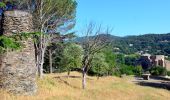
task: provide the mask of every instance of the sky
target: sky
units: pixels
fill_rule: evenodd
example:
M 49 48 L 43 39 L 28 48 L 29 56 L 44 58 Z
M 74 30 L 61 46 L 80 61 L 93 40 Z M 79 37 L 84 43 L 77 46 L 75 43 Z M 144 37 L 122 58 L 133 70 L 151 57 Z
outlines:
M 157 34 L 166 33 L 170 32 L 170 0 L 77 0 L 78 4 L 76 17 L 77 23 L 75 27 L 75 29 L 78 33 L 80 37 L 80 32 L 84 30 L 86 25 L 91 21 L 96 23 L 101 24 L 104 26 L 107 26 L 113 29 L 112 33 L 110 34 L 118 36 L 137 35 L 139 35 L 153 33 Z

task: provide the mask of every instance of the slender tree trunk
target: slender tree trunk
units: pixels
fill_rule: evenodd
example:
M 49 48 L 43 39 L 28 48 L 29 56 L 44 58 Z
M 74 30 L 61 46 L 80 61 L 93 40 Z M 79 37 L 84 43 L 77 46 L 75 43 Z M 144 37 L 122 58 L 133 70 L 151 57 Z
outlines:
M 85 89 L 86 87 L 86 71 L 84 69 L 86 68 L 83 68 L 82 75 L 82 88 Z
M 41 65 L 41 63 L 38 67 L 38 75 L 41 80 L 43 77 L 43 69 Z
M 52 67 L 52 53 L 50 48 L 49 51 L 49 62 L 50 70 L 50 74 L 54 73 L 53 72 Z
M 41 53 L 37 55 L 38 57 L 37 62 L 38 60 L 37 64 L 38 70 L 38 74 L 39 78 L 43 78 L 43 69 L 44 57 L 44 53 L 42 52 L 44 52 L 41 48 L 39 52 Z
M 97 79 L 98 81 L 100 77 L 100 76 L 98 74 Z
M 70 70 L 68 70 L 67 75 L 68 79 L 70 75 Z
M 39 78 L 43 78 L 43 71 L 44 57 L 46 48 L 44 47 L 42 43 L 42 39 L 41 38 L 43 37 L 40 37 L 40 44 L 36 44 L 36 65 L 38 69 L 38 74 Z

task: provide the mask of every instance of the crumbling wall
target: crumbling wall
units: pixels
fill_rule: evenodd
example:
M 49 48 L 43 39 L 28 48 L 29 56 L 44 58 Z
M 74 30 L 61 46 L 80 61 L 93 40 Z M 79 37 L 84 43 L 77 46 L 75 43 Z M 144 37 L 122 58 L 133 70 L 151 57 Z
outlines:
M 24 48 L 20 49 L 22 50 L 16 51 L 8 52 L 4 54 L 1 54 L 0 59 L 0 88 L 4 89 L 12 93 L 19 94 L 23 94 L 28 95 L 36 93 L 37 86 L 36 85 L 36 71 L 37 69 L 35 65 L 35 58 L 34 45 L 32 40 L 30 39 L 26 40 L 21 42 L 24 44 Z M 27 32 L 31 32 L 33 31 L 32 18 L 31 14 L 21 11 L 6 11 L 4 15 L 4 24 L 3 29 L 4 27 L 4 31 L 3 35 L 11 35 L 17 33 Z
M 33 26 L 32 22 L 33 24 L 32 19 L 32 15 L 26 12 L 16 10 L 14 11 L 6 11 L 4 14 L 4 20 L 3 27 L 4 31 L 3 33 L 4 35 L 8 35 L 16 33 L 31 32 L 33 31 Z

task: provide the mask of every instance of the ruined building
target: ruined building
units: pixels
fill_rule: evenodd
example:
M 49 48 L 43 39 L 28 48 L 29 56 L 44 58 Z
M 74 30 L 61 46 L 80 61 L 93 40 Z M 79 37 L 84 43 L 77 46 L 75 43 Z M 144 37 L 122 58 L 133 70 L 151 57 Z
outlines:
M 150 67 L 155 66 L 159 66 L 166 67 L 165 58 L 165 56 L 163 55 L 157 55 L 143 54 L 140 59 L 141 64 L 144 69 L 148 69 Z
M 34 45 L 32 40 L 30 39 L 21 41 L 24 45 L 24 46 L 21 50 L 17 51 L 6 52 L 6 53 L 0 55 L 0 88 L 8 91 L 13 93 L 20 94 L 30 95 L 35 93 L 36 91 L 37 86 L 36 85 L 36 73 L 35 58 Z M 3 35 L 8 35 L 6 36 L 12 35 L 16 33 L 31 32 L 33 31 L 32 16 L 32 15 L 28 13 L 23 11 L 19 11 L 15 10 L 16 11 L 7 11 L 4 13 L 3 26 Z

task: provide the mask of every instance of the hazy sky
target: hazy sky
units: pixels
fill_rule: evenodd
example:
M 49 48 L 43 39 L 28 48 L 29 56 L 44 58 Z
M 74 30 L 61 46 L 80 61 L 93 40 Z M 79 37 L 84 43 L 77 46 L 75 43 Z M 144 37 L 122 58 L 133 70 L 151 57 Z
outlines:
M 90 21 L 95 21 L 93 22 L 102 23 L 105 27 L 105 25 L 110 27 L 114 29 L 113 30 L 112 34 L 115 35 L 119 36 L 132 35 L 136 35 L 150 33 L 165 33 L 170 32 L 170 0 L 76 0 L 78 1 L 77 16 L 77 24 L 75 28 L 78 31 L 82 30 L 86 24 Z

